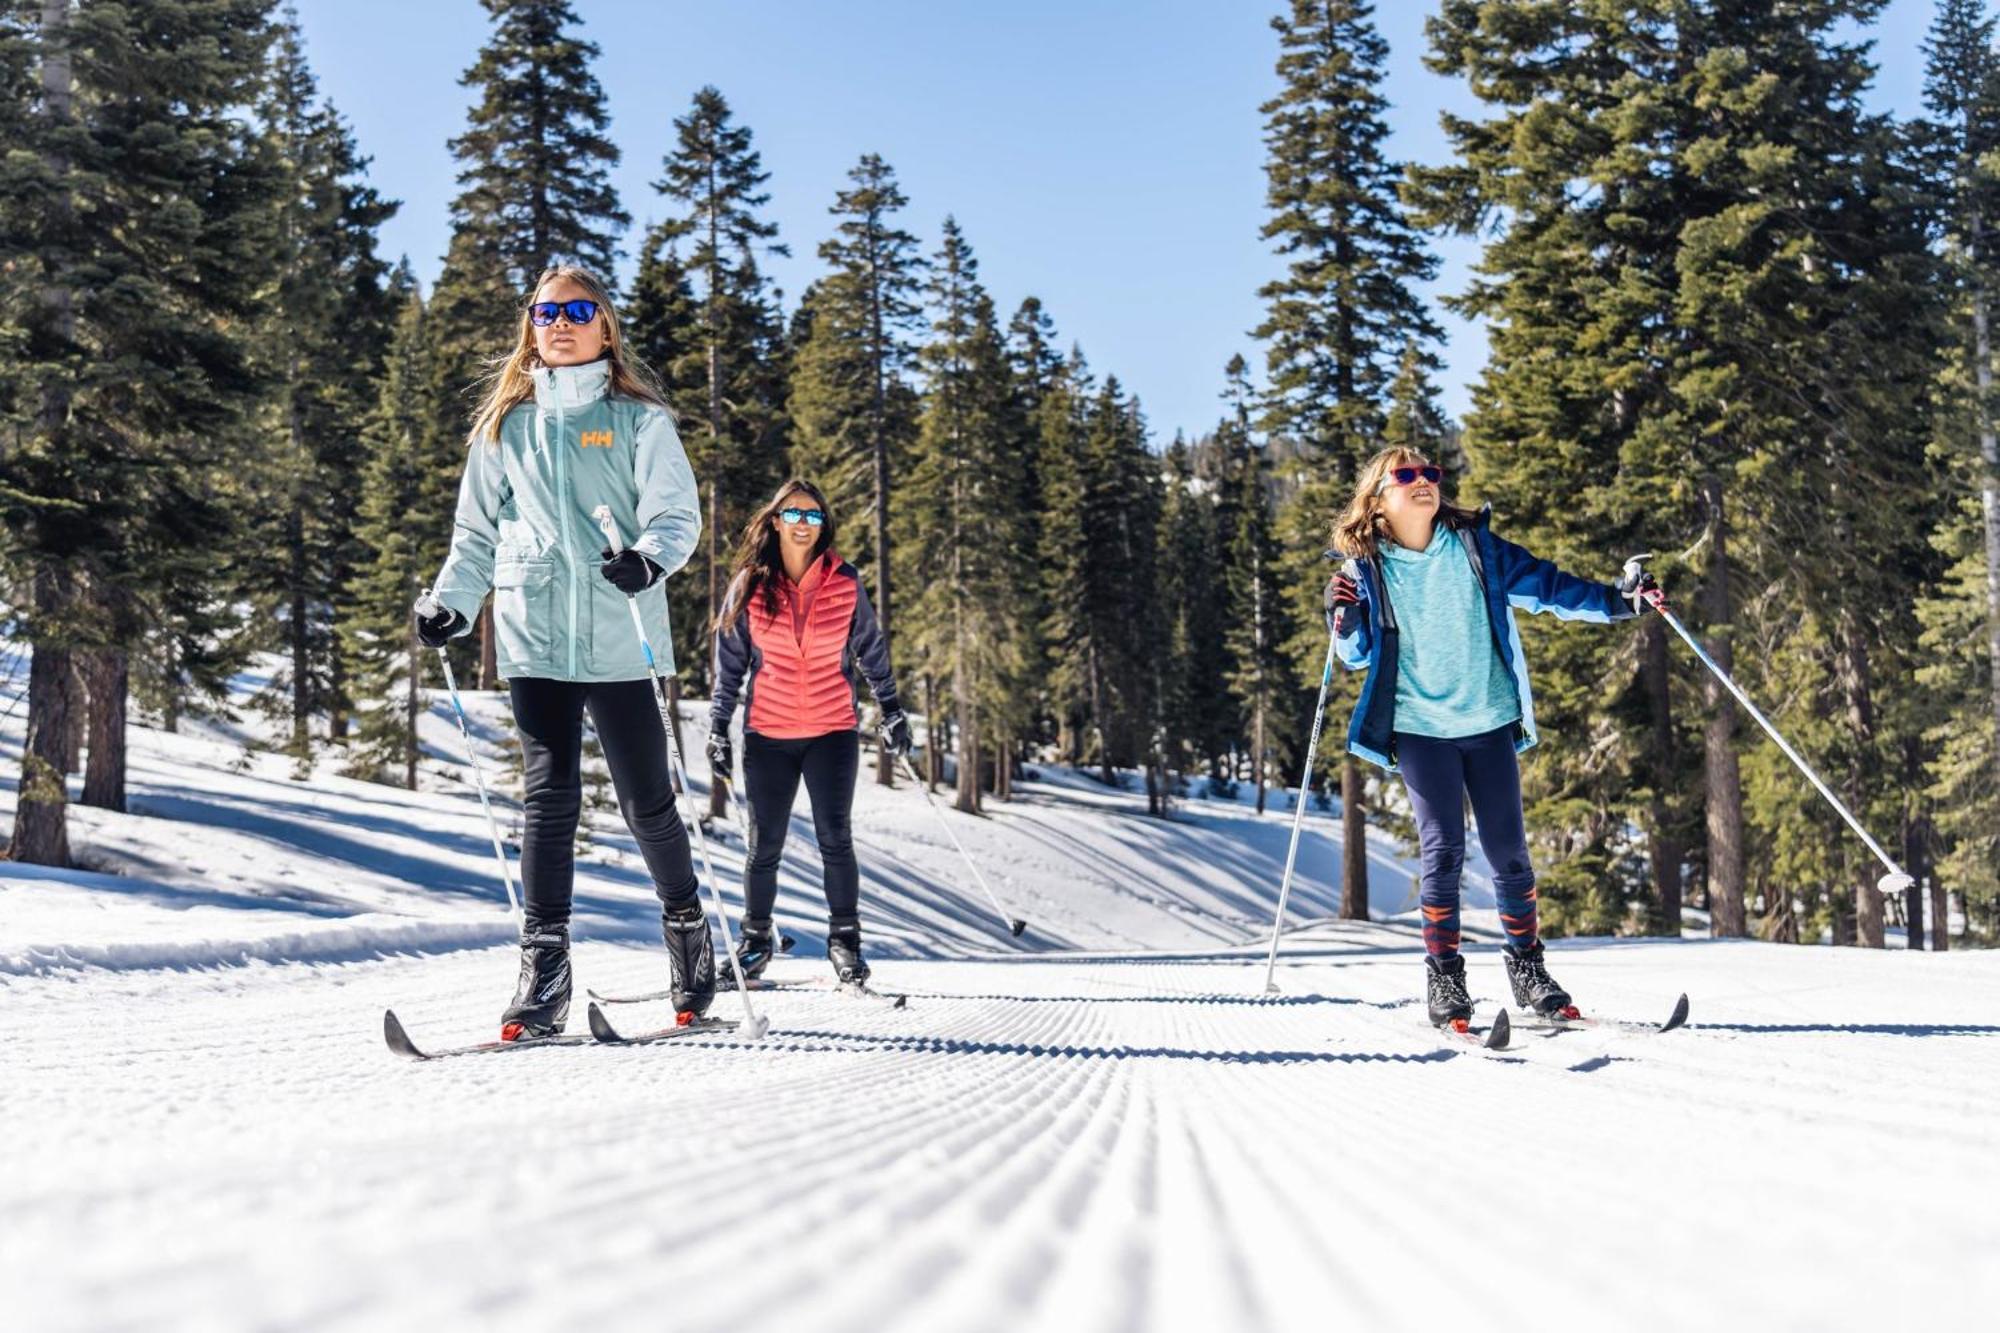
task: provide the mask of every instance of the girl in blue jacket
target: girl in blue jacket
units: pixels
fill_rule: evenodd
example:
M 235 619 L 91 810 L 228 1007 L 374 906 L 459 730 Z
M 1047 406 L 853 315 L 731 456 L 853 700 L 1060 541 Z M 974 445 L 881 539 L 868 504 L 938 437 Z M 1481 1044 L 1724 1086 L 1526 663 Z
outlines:
M 1471 800 L 1506 936 L 1502 955 L 1515 1002 L 1540 1014 L 1576 1017 L 1570 995 L 1549 976 L 1538 931 L 1535 878 L 1526 843 L 1517 754 L 1536 743 L 1532 696 L 1513 607 L 1598 623 L 1627 618 L 1666 601 L 1650 574 L 1618 587 L 1579 579 L 1490 532 L 1490 508 L 1475 512 L 1443 501 L 1443 471 L 1414 450 L 1391 448 L 1370 459 L 1334 532 L 1334 546 L 1347 560 L 1325 590 L 1328 621 L 1343 666 L 1368 671 L 1348 732 L 1348 750 L 1404 778 L 1419 830 L 1430 1021 L 1463 1029 L 1473 1015 L 1459 950 L 1465 797 Z

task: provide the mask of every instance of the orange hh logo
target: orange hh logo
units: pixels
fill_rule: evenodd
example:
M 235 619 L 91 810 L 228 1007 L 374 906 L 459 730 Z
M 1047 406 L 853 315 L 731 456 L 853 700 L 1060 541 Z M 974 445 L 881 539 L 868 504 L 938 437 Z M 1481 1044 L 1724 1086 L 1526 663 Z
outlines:
M 607 431 L 587 431 L 581 432 L 579 442 L 581 448 L 600 447 L 610 448 L 613 443 L 613 432 Z

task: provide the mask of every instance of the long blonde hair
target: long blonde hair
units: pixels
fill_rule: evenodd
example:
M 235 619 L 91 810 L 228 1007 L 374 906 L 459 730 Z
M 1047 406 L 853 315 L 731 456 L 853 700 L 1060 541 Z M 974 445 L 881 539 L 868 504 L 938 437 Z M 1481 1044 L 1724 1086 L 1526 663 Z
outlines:
M 1380 490 L 1391 469 L 1401 466 L 1423 466 L 1432 463 L 1421 451 L 1401 446 L 1391 446 L 1376 453 L 1362 469 L 1345 510 L 1333 525 L 1332 544 L 1343 555 L 1360 558 L 1377 555 L 1379 539 L 1387 532 L 1387 522 L 1382 513 Z M 1478 519 L 1475 511 L 1443 501 L 1441 485 L 1438 521 L 1453 527 L 1468 527 Z
M 565 278 L 583 289 L 599 308 L 599 317 L 605 321 L 605 349 L 602 358 L 610 364 L 610 392 L 672 411 L 650 370 L 629 358 L 607 287 L 589 271 L 573 265 L 556 265 L 542 272 L 521 307 L 516 342 L 511 352 L 498 360 L 483 381 L 487 386 L 471 430 L 471 438 L 497 444 L 502 421 L 514 407 L 533 398 L 532 371 L 543 365 L 535 347 L 530 308 L 536 295 L 549 283 Z

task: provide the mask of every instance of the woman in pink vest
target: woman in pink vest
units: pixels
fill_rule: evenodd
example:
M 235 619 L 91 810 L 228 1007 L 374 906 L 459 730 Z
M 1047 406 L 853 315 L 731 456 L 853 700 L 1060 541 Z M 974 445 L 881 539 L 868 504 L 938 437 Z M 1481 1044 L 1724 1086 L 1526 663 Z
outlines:
M 743 765 L 750 829 L 744 880 L 745 910 L 738 953 L 745 978 L 759 976 L 775 952 L 771 918 L 781 855 L 800 779 L 808 790 L 824 871 L 823 887 L 829 910 L 828 956 L 842 984 L 864 983 L 870 971 L 862 956 L 858 917 L 859 874 L 851 837 L 851 811 L 859 764 L 859 712 L 853 673 L 858 667 L 879 706 L 882 742 L 900 756 L 910 751 L 910 727 L 899 707 L 886 642 L 856 570 L 834 552 L 835 524 L 820 490 L 796 478 L 784 484 L 744 530 L 716 634 L 715 679 L 708 748 L 712 772 L 734 778 L 729 726 L 740 693 L 746 707 Z

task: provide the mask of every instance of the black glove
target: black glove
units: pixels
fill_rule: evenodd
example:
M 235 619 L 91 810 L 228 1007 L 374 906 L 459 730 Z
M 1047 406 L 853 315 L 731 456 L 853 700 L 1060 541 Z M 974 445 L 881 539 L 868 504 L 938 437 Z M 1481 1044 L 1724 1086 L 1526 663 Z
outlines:
M 439 610 L 433 615 L 425 616 L 420 611 L 416 613 L 416 623 L 419 639 L 426 647 L 434 649 L 442 648 L 464 628 L 467 623 L 466 618 L 456 611 L 440 604 Z
M 908 756 L 912 747 L 912 734 L 907 718 L 900 709 L 887 711 L 880 720 L 878 729 L 883 745 L 897 757 Z
M 630 597 L 651 586 L 661 575 L 661 568 L 641 553 L 628 548 L 615 554 L 607 547 L 601 551 L 602 562 L 600 569 L 602 576 Z
M 1651 573 L 1640 568 L 1623 575 L 1617 585 L 1619 593 L 1635 605 L 1635 611 L 1642 612 L 1647 605 L 1661 611 L 1668 607 L 1668 599 Z
M 734 767 L 733 760 L 733 749 L 730 737 L 725 728 L 714 728 L 706 740 L 706 749 L 712 776 L 718 776 L 726 781 L 733 780 Z
M 1327 625 L 1330 632 L 1343 635 L 1359 623 L 1358 619 L 1361 596 L 1359 585 L 1345 573 L 1337 573 L 1330 579 L 1326 588 L 1324 602 Z

